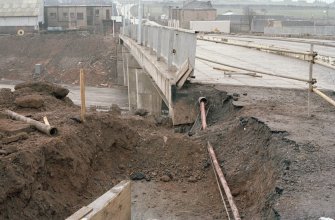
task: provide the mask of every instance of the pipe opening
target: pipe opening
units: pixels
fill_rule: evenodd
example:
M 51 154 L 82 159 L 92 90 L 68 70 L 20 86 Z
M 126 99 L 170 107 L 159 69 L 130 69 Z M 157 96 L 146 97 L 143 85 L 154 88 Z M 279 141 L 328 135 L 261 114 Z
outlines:
M 204 103 L 206 106 L 208 102 L 206 98 L 206 97 L 201 97 L 198 99 L 199 103 L 204 102 Z
M 57 128 L 51 128 L 49 132 L 50 135 L 52 136 L 57 135 L 58 131 Z

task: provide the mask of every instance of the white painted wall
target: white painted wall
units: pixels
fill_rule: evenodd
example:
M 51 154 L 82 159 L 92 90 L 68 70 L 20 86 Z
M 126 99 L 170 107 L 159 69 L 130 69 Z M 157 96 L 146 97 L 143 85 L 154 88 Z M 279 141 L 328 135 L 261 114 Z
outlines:
M 226 33 L 230 33 L 230 21 L 190 21 L 190 29 L 193 30 L 201 32 L 217 32 Z
M 38 29 L 38 17 L 0 17 L 0 27 L 3 26 L 8 27 L 19 26 L 17 27 L 26 26 L 32 26 L 36 28 L 34 29 Z

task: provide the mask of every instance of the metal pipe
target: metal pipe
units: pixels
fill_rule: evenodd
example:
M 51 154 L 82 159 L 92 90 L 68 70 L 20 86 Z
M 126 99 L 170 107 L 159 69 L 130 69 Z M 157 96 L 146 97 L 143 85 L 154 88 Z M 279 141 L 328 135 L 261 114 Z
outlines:
M 247 71 L 258 73 L 266 75 L 268 75 L 276 77 L 285 78 L 300 81 L 309 83 L 311 81 L 307 80 L 294 77 L 287 76 L 275 74 L 270 73 L 257 70 L 248 69 L 248 68 L 239 67 L 227 64 L 226 64 L 219 62 L 207 59 L 202 57 L 196 56 L 196 58 L 202 60 L 213 63 L 225 66 L 230 67 Z M 315 78 L 314 80 L 313 78 L 311 83 L 316 83 Z
M 208 141 L 208 149 L 209 155 L 210 155 L 215 169 L 224 190 L 228 200 L 230 206 L 235 220 L 241 220 L 237 207 L 235 203 L 229 187 L 227 182 L 225 179 L 222 171 L 217 160 L 214 150 L 211 144 Z
M 254 45 L 254 46 L 242 44 L 229 42 L 213 40 L 202 38 L 196 38 L 199 40 L 212 42 L 217 43 L 225 44 L 235 46 L 245 47 L 251 49 L 249 48 L 253 48 L 261 50 L 265 50 L 277 52 L 291 53 L 296 54 L 310 56 L 316 56 L 316 54 L 312 53 L 302 52 L 298 51 L 294 51 L 278 48 L 273 48 L 261 46 L 258 46 Z
M 314 59 L 314 55 L 310 61 L 309 68 L 309 81 L 308 98 L 308 117 L 310 117 L 310 98 L 313 87 L 312 81 L 313 69 Z M 313 53 L 313 49 L 314 45 L 312 43 L 310 46 L 310 52 Z
M 38 130 L 44 133 L 52 136 L 57 134 L 58 132 L 57 128 L 53 127 L 49 125 L 44 124 L 35 120 L 31 119 L 21 115 L 9 110 L 6 110 L 5 113 L 10 117 L 13 119 L 25 122 L 33 126 Z
M 206 117 L 205 104 L 206 106 L 207 100 L 205 97 L 201 97 L 199 98 L 200 110 L 201 114 L 202 128 L 204 131 L 207 128 Z
M 335 101 L 323 93 L 319 90 L 315 88 L 312 88 L 312 91 L 317 94 L 328 102 L 332 105 L 335 106 Z

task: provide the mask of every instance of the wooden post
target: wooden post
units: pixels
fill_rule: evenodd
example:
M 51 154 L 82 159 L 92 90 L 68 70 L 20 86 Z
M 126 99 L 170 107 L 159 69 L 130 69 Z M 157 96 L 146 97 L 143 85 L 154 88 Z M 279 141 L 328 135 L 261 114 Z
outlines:
M 81 103 L 81 121 L 84 122 L 85 122 L 86 106 L 85 89 L 85 76 L 84 71 L 81 67 L 80 72 L 80 87 Z

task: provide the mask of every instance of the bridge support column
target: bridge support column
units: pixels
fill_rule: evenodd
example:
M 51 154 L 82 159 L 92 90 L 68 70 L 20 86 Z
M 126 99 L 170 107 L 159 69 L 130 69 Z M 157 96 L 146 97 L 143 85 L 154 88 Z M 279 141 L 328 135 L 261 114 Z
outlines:
M 136 74 L 137 70 L 141 69 L 137 62 L 134 58 L 130 53 L 126 53 L 124 57 L 126 58 L 125 63 L 126 74 L 125 75 L 127 79 L 128 92 L 129 108 L 130 111 L 134 111 L 134 110 L 138 109 L 137 104 L 137 84 L 138 86 Z
M 155 115 L 159 115 L 161 114 L 162 104 L 162 99 L 153 85 L 153 83 L 150 78 L 144 71 L 143 69 L 137 69 L 136 72 L 136 76 L 137 86 L 136 84 L 137 92 L 137 108 L 140 109 L 144 109 L 148 110 L 151 114 Z
M 127 57 L 130 53 L 127 48 L 120 44 L 118 44 L 117 47 L 117 83 L 120 85 L 128 86 L 128 76 L 127 67 L 127 63 L 126 61 Z
M 139 65 L 133 56 L 129 53 L 124 53 L 125 61 L 125 66 L 128 90 L 129 110 L 134 111 L 137 109 L 144 109 L 154 115 L 160 115 L 162 106 L 162 99 L 153 84 L 153 82 L 151 79 Z

